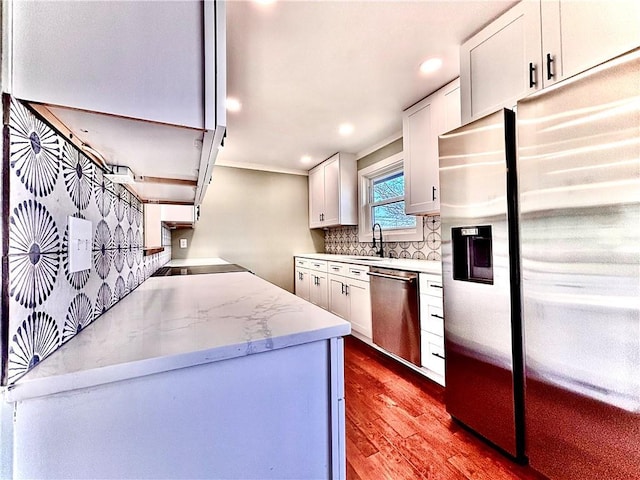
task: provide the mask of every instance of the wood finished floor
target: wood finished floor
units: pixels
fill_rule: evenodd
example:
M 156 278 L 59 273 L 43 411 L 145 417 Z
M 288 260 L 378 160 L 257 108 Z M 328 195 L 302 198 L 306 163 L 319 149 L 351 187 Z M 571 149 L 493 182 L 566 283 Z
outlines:
M 452 421 L 443 404 L 444 389 L 407 368 L 388 358 L 353 337 L 347 337 L 345 341 L 345 373 L 347 480 L 398 480 L 409 479 L 466 480 L 546 480 L 543 476 L 528 467 L 518 465 L 502 455 Z

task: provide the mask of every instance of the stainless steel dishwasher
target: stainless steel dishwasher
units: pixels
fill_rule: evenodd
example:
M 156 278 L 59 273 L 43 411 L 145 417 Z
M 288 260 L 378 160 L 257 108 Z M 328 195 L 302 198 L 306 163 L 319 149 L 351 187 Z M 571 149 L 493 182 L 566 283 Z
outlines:
M 369 273 L 372 313 L 372 320 L 373 342 L 380 347 L 416 365 L 421 367 L 421 349 L 419 315 L 419 302 L 417 282 L 418 273 L 376 267 L 372 267 Z

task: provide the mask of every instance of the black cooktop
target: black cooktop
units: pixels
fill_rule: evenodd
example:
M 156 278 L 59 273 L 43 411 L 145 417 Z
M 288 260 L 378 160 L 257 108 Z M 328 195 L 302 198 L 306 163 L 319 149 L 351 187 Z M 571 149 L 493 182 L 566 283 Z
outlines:
M 208 265 L 192 266 L 170 267 L 160 267 L 151 277 L 157 277 L 184 275 L 213 274 L 217 273 L 240 272 L 251 272 L 247 269 L 237 264 L 223 264 L 219 265 Z

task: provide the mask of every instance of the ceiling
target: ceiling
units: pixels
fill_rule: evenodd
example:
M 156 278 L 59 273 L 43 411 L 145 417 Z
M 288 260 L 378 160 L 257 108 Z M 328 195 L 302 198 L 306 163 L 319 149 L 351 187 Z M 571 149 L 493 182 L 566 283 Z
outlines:
M 227 5 L 227 93 L 241 102 L 241 111 L 227 113 L 227 138 L 215 164 L 297 173 L 303 173 L 338 151 L 363 155 L 386 140 L 401 137 L 402 111 L 459 75 L 459 44 L 517 2 L 500 0 L 346 1 L 281 1 L 267 2 L 263 1 L 230 1 Z M 420 63 L 432 57 L 440 57 L 443 61 L 442 69 L 429 75 L 419 72 Z M 342 123 L 351 123 L 354 128 L 352 135 L 341 136 L 337 130 Z M 311 158 L 305 164 L 300 160 L 305 155 Z

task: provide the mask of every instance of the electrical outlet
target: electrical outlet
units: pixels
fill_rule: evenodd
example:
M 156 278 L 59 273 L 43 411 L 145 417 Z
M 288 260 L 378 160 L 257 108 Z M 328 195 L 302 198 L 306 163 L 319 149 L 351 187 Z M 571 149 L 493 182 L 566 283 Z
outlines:
M 69 272 L 71 273 L 91 269 L 92 234 L 92 222 L 72 216 L 68 216 L 69 240 Z
M 182 249 L 187 248 L 187 239 L 185 238 L 181 238 L 180 241 L 180 248 Z

